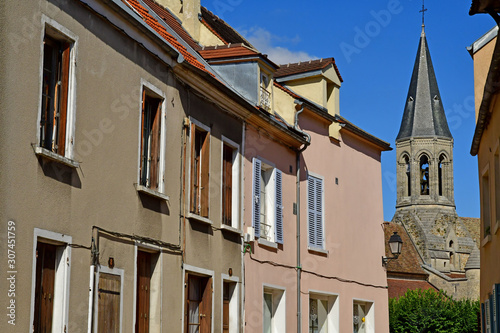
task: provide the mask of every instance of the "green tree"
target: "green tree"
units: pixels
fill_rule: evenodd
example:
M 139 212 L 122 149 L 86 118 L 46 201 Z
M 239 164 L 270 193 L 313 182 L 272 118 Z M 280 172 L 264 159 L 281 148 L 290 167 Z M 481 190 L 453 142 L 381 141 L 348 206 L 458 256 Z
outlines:
M 478 332 L 478 322 L 477 320 L 480 309 L 479 301 L 463 300 L 455 300 L 443 291 L 425 290 L 416 289 L 418 290 L 408 290 L 405 295 L 398 298 L 389 299 L 390 333 L 473 333 Z

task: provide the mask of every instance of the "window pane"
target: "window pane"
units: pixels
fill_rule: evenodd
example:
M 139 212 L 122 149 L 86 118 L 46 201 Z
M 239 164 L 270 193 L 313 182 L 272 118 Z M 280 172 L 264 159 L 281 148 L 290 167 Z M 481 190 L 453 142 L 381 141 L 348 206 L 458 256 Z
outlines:
M 263 332 L 266 333 L 271 333 L 272 311 L 272 294 L 266 293 L 264 293 L 264 299 L 263 320 L 263 328 L 264 326 Z

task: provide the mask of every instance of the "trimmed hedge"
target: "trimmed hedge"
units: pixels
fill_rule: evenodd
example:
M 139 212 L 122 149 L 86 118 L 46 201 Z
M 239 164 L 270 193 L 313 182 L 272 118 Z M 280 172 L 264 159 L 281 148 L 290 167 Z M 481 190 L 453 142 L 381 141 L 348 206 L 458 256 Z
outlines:
M 408 290 L 405 295 L 398 298 L 393 298 L 389 300 L 389 309 L 390 333 L 423 333 L 427 332 L 444 333 L 474 333 L 479 331 L 478 322 L 478 317 L 480 310 L 480 305 L 479 301 L 464 300 L 455 300 L 443 291 L 425 290 L 416 289 L 418 290 Z

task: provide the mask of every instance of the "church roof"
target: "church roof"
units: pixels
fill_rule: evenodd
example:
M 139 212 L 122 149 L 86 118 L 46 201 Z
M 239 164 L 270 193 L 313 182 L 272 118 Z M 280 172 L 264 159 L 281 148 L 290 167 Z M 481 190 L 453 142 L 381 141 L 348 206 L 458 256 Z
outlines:
M 414 66 L 407 98 L 400 130 L 396 139 L 398 141 L 413 137 L 442 137 L 452 139 L 451 133 L 449 129 L 440 95 L 434 70 L 432 63 L 424 30 L 422 28 L 422 32 Z
M 465 267 L 465 270 L 474 269 L 480 269 L 480 252 L 478 248 L 476 247 L 472 252 L 467 261 L 467 263 Z

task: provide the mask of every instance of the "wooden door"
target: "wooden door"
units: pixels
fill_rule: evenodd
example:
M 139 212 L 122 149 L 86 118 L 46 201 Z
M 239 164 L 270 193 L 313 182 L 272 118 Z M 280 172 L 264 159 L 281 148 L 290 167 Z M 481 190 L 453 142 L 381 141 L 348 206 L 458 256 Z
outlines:
M 33 325 L 35 333 L 50 333 L 52 330 L 53 306 L 54 302 L 54 292 L 55 270 L 56 252 L 57 246 L 49 244 L 38 242 L 36 252 L 36 279 L 35 294 L 34 317 L 34 321 Z
M 227 282 L 223 282 L 223 303 L 222 312 L 223 310 L 222 323 L 223 333 L 229 333 L 229 328 L 230 322 L 229 324 L 230 318 L 229 314 L 230 294 L 230 284 Z
M 150 293 L 151 271 L 151 253 L 140 251 L 138 251 L 137 258 L 137 284 L 136 307 L 136 333 L 149 333 L 150 301 Z
M 98 333 L 116 333 L 120 332 L 120 312 L 121 290 L 121 276 L 104 273 L 99 273 L 98 298 Z

